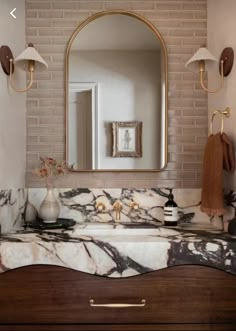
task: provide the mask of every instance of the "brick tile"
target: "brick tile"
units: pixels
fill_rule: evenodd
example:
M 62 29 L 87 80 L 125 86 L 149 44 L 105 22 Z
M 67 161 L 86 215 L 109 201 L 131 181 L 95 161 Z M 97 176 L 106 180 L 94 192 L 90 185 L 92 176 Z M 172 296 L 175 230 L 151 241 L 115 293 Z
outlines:
M 63 144 L 64 146 L 65 141 L 64 137 L 60 135 L 61 136 L 51 135 L 49 136 L 39 136 L 39 142 L 42 143 L 48 143 Z
M 63 36 L 64 31 L 62 30 L 64 29 L 59 29 L 53 28 L 51 27 L 50 29 L 40 28 L 38 30 L 38 35 L 41 36 Z
M 169 138 L 169 142 L 170 144 L 181 143 L 179 144 L 184 143 L 195 143 L 196 139 L 195 141 L 195 136 L 172 136 Z
M 26 8 L 29 9 L 37 9 L 35 10 L 42 9 L 50 9 L 51 7 L 51 3 L 50 1 L 46 1 L 46 2 L 38 0 L 37 2 L 26 1 Z
M 190 135 L 194 134 L 199 135 L 206 136 L 207 132 L 207 129 L 205 128 L 198 128 L 194 127 L 196 128 L 183 128 L 183 134 Z
M 52 25 L 52 21 L 49 19 L 26 19 L 26 23 L 27 27 L 35 27 L 33 28 L 43 27 L 50 28 Z
M 76 1 L 70 1 L 66 0 L 66 1 L 57 0 L 55 1 L 56 0 L 52 1 L 51 2 L 52 9 L 76 9 Z
M 26 14 L 27 18 L 37 18 L 38 16 L 38 12 L 35 10 L 27 10 L 27 16 Z
M 80 10 L 101 10 L 105 9 L 104 6 L 104 1 L 94 0 L 95 1 L 85 0 L 83 1 L 79 1 L 74 4 L 76 4 L 76 8 Z
M 38 17 L 41 18 L 63 18 L 64 16 L 63 12 L 57 11 L 39 11 L 38 13 Z
M 37 34 L 37 29 L 35 28 L 28 28 L 27 26 L 26 31 L 27 39 L 33 36 L 36 36 Z

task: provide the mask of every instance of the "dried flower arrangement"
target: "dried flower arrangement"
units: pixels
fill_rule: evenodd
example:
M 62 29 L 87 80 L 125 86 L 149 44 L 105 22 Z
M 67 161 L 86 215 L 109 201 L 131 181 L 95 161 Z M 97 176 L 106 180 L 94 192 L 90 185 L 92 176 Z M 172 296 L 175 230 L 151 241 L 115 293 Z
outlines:
M 42 158 L 44 157 L 40 157 L 41 163 L 41 164 L 40 168 L 37 168 L 32 172 L 41 178 L 45 180 L 46 186 L 48 188 L 52 188 L 54 185 L 54 181 L 58 176 L 63 175 L 67 172 L 68 168 L 66 161 L 62 161 L 60 162 L 52 158 L 48 157 Z

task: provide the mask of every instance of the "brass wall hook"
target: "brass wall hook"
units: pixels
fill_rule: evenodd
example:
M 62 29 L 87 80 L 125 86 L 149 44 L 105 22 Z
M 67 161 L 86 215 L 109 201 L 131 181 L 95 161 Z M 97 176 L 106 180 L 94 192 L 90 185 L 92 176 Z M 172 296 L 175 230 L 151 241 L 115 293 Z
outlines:
M 210 133 L 213 134 L 213 123 L 215 116 L 220 115 L 221 115 L 221 132 L 220 130 L 221 134 L 222 134 L 224 130 L 224 118 L 228 118 L 230 117 L 231 109 L 232 108 L 228 107 L 223 111 L 217 110 L 214 111 L 211 119 L 210 128 Z

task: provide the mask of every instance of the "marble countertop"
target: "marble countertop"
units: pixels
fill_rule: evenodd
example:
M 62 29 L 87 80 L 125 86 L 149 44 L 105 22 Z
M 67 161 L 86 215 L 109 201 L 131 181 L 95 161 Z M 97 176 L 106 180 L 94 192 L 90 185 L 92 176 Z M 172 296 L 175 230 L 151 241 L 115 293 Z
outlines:
M 200 229 L 196 227 L 186 226 L 171 228 L 160 226 L 152 227 L 140 226 L 136 229 L 132 224 L 124 225 L 113 225 L 99 226 L 88 224 L 81 224 L 73 230 L 57 231 L 26 230 L 2 235 L 0 239 L 0 272 L 28 265 L 39 264 L 48 264 L 62 266 L 97 275 L 108 277 L 128 277 L 177 265 L 190 264 L 196 264 L 214 267 L 236 275 L 236 238 L 224 232 L 211 228 Z

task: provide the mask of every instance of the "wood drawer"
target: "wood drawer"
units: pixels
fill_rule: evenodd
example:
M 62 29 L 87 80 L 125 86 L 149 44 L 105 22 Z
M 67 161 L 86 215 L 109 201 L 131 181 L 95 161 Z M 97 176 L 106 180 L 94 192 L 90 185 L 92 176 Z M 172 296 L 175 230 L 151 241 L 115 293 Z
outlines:
M 50 324 L 44 325 L 46 324 L 34 325 L 36 324 L 8 325 L 0 325 L 0 331 L 145 331 L 207 331 L 231 331 L 229 330 L 235 331 L 235 324 L 142 324 L 124 324 L 120 325 L 108 324 L 95 324 L 91 325 L 85 324 L 75 324 L 77 325 L 67 324 L 60 325 L 58 324 L 54 325 Z
M 221 271 L 207 267 L 193 266 L 182 266 L 170 268 L 134 277 L 123 279 L 111 279 L 87 274 L 72 270 L 54 266 L 29 266 L 4 273 L 0 277 L 0 324 L 8 323 L 57 324 L 67 323 L 74 324 L 146 324 L 179 323 L 236 323 L 236 277 Z M 99 304 L 117 303 L 140 304 L 142 299 L 146 299 L 146 305 L 142 307 L 110 308 L 100 307 L 91 307 L 89 302 L 92 298 Z

